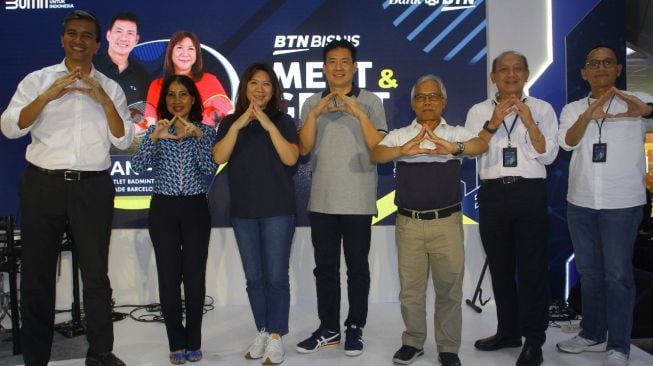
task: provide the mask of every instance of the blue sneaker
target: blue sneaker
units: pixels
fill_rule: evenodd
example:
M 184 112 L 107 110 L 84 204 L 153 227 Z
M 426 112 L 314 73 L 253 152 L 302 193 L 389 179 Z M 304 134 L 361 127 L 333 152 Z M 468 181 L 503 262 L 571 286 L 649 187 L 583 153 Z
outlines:
M 320 327 L 308 338 L 299 343 L 296 348 L 297 352 L 305 354 L 315 352 L 321 348 L 336 345 L 340 343 L 340 333 L 338 332 L 330 331 L 321 327 Z
M 350 356 L 356 356 L 360 355 L 363 351 L 364 343 L 362 336 L 362 328 L 355 325 L 350 325 L 345 332 L 346 332 L 345 351 L 345 355 Z

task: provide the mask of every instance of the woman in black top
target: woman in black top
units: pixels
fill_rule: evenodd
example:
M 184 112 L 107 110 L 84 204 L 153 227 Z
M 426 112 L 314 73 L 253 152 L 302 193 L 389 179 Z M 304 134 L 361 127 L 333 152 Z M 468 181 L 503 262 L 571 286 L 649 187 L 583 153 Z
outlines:
M 290 299 L 288 267 L 295 220 L 295 195 L 292 177 L 292 166 L 296 164 L 299 155 L 297 130 L 293 119 L 282 111 L 282 90 L 277 77 L 272 68 L 265 64 L 253 64 L 245 70 L 241 80 L 234 114 L 225 117 L 218 130 L 218 140 L 213 151 L 213 159 L 219 163 L 228 162 L 227 168 L 231 203 L 231 220 L 243 264 L 247 282 L 247 291 L 258 332 L 257 336 L 245 355 L 247 359 L 263 358 L 265 364 L 277 364 L 283 362 L 285 353 L 281 339 L 288 331 L 288 318 Z

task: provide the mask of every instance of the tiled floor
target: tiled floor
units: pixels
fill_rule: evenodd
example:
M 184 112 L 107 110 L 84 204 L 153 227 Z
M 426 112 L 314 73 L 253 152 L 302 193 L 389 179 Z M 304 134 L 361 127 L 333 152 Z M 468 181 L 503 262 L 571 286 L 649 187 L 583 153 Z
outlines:
M 322 350 L 310 355 L 298 354 L 294 349 L 297 342 L 311 333 L 316 325 L 315 304 L 294 305 L 291 310 L 290 333 L 284 337 L 286 353 L 285 366 L 309 365 L 314 366 L 352 365 L 363 366 L 392 365 L 392 355 L 399 348 L 403 326 L 398 303 L 371 305 L 364 336 L 366 343 L 365 352 L 357 357 L 346 357 L 341 346 Z M 204 322 L 203 349 L 206 358 L 196 365 L 258 365 L 260 361 L 251 361 L 244 359 L 243 354 L 255 334 L 249 307 L 243 306 L 218 307 L 206 314 Z M 146 324 L 128 319 L 115 323 L 115 352 L 130 366 L 168 365 L 168 351 L 164 326 L 160 323 Z M 460 357 L 465 366 L 501 366 L 514 364 L 520 352 L 519 347 L 492 352 L 482 352 L 474 349 L 473 343 L 476 339 L 490 335 L 495 330 L 495 315 L 493 302 L 489 302 L 482 313 L 478 314 L 465 305 L 463 309 L 463 339 Z M 544 366 L 579 366 L 600 364 L 605 354 L 599 353 L 571 355 L 558 352 L 555 348 L 555 343 L 573 336 L 561 332 L 559 328 L 550 327 L 547 333 L 547 341 L 544 347 Z M 430 335 L 425 346 L 425 356 L 417 360 L 413 365 L 439 365 L 432 332 L 432 321 L 428 320 Z M 631 357 L 631 366 L 653 365 L 653 356 L 633 346 Z M 83 364 L 82 353 L 74 359 L 52 362 L 51 366 L 71 366 Z M 3 360 L 2 365 L 23 365 L 19 359 L 13 357 Z M 432 308 L 428 313 L 432 320 Z

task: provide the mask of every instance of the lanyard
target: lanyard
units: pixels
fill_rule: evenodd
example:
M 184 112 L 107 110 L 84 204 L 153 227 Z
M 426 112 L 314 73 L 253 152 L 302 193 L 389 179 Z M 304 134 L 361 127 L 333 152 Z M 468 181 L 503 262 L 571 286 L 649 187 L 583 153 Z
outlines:
M 516 114 L 512 122 L 510 129 L 508 129 L 505 121 L 506 120 L 502 121 L 503 126 L 507 133 L 508 143 L 508 147 L 511 147 L 511 140 L 510 136 L 516 124 L 516 120 L 517 120 L 519 116 Z
M 599 135 L 598 142 L 601 143 L 602 131 L 602 127 L 604 122 L 606 118 L 604 118 L 606 117 L 602 118 L 600 122 L 596 119 L 593 120 L 597 123 L 597 124 L 599 131 Z M 609 112 L 609 109 L 614 98 L 614 94 L 613 94 L 610 99 L 608 106 L 606 110 L 606 113 Z M 590 98 L 588 95 L 587 103 L 588 101 L 588 107 L 590 104 Z
M 507 123 L 506 125 L 505 118 L 502 122 L 503 126 L 507 133 L 508 145 L 508 147 L 511 147 L 511 138 L 510 136 L 516 124 L 516 122 L 519 117 L 519 116 L 515 111 L 515 116 L 512 122 L 510 129 L 507 128 Z M 498 104 L 495 100 L 492 101 L 494 105 L 495 106 L 499 105 Z M 526 98 L 522 98 L 522 103 L 526 102 Z

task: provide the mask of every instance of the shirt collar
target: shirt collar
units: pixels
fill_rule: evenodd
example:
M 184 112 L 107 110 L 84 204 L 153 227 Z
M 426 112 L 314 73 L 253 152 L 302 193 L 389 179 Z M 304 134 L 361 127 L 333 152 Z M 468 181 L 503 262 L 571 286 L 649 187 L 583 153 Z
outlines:
M 419 122 L 418 124 L 416 117 L 412 122 L 410 126 L 414 129 L 421 129 L 422 127 L 422 126 Z M 448 125 L 444 117 L 441 116 L 441 120 L 437 127 L 436 126 L 436 130 L 442 126 L 448 126 Z
M 498 99 L 499 93 L 497 92 L 491 100 L 492 104 L 494 105 L 498 105 L 499 103 Z M 527 102 L 528 96 L 523 94 L 522 103 L 526 103 Z
M 65 57 L 61 62 L 61 63 L 56 66 L 55 71 L 55 72 L 60 73 L 66 73 L 66 75 L 69 71 L 65 63 Z M 94 65 L 92 63 L 91 66 L 91 71 L 89 75 L 91 78 L 95 78 L 95 74 L 96 74 Z
M 115 63 L 113 61 L 108 53 L 108 48 L 102 55 L 102 56 L 101 60 L 106 64 L 111 66 L 113 70 L 119 73 L 118 69 L 118 65 Z M 127 66 L 123 71 L 123 73 L 127 71 L 132 70 L 131 69 L 133 65 L 131 54 L 128 57 Z
M 356 84 L 352 84 L 352 87 L 349 93 L 346 94 L 346 96 L 351 97 L 353 96 L 358 97 L 360 93 L 360 89 Z M 327 96 L 327 95 L 331 93 L 329 86 L 327 84 L 327 89 L 321 93 L 323 98 Z

